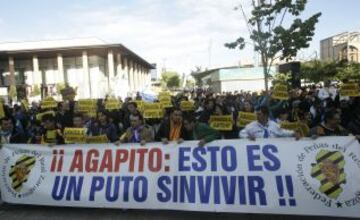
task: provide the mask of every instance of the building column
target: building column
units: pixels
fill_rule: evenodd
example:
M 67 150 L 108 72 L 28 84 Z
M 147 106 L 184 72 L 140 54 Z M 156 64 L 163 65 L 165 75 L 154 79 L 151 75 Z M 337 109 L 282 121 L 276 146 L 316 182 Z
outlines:
M 137 64 L 135 64 L 134 70 L 135 74 L 136 87 L 136 91 L 138 92 L 142 89 L 140 88 L 141 86 L 140 80 L 139 65 Z
M 146 88 L 146 77 L 145 72 L 143 67 L 141 67 L 142 79 L 143 87 Z
M 129 91 L 130 89 L 130 84 L 129 69 L 129 64 L 127 58 L 124 57 L 123 59 L 124 63 L 123 69 L 124 67 L 124 72 L 123 72 L 125 76 L 126 80 L 127 79 Z
M 92 91 L 91 78 L 89 69 L 88 58 L 87 51 L 83 51 L 82 54 L 82 56 L 83 72 L 85 76 L 85 80 L 87 78 L 88 83 L 89 93 L 90 98 L 92 98 Z M 80 86 L 79 84 L 78 86 Z
M 135 89 L 134 86 L 134 73 L 133 68 L 134 70 L 133 61 L 129 60 L 128 62 L 129 66 L 128 68 L 129 72 L 128 70 L 129 74 L 129 78 L 130 92 L 133 93 Z
M 63 60 L 62 54 L 58 53 L 57 56 L 57 62 L 58 70 L 58 74 L 62 75 L 64 80 L 65 84 L 68 84 L 68 80 L 67 73 L 64 71 Z
M 133 72 L 134 78 L 133 76 L 134 80 L 134 91 L 137 92 L 138 92 L 139 88 L 138 77 L 137 67 L 137 63 L 133 62 Z
M 109 94 L 112 89 L 111 86 L 111 81 L 114 80 L 114 75 L 115 77 L 114 70 L 114 57 L 113 52 L 114 51 L 110 50 L 108 52 L 108 92 Z
M 42 98 L 46 97 L 46 90 L 48 90 L 44 88 L 46 88 L 46 76 L 45 72 L 41 71 L 40 72 L 39 65 L 39 61 L 37 56 L 35 55 L 33 55 L 33 73 L 34 79 L 38 77 L 35 77 L 39 74 L 41 74 L 41 89 L 40 87 L 41 92 L 41 96 Z
M 116 67 L 116 71 L 117 77 L 120 77 L 118 78 L 123 79 L 122 64 L 121 55 L 119 52 L 116 57 L 116 63 L 117 63 Z
M 16 85 L 15 72 L 15 68 L 14 59 L 13 57 L 9 57 L 9 71 L 10 75 L 9 80 L 10 86 L 14 86 Z

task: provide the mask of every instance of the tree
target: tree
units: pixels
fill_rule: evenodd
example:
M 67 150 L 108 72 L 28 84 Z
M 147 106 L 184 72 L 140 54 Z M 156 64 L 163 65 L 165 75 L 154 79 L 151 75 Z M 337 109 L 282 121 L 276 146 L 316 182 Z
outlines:
M 161 83 L 163 87 L 172 88 L 176 88 L 180 86 L 180 77 L 178 73 L 176 72 L 168 71 L 170 72 L 166 72 L 162 73 L 161 79 Z
M 314 35 L 315 25 L 322 13 L 316 13 L 306 20 L 302 20 L 299 16 L 305 9 L 305 7 L 307 0 L 252 0 L 252 8 L 251 17 L 248 19 L 241 5 L 234 10 L 241 10 L 247 22 L 250 38 L 253 42 L 254 48 L 261 56 L 261 60 L 265 82 L 265 88 L 268 92 L 268 82 L 270 69 L 275 59 L 285 60 L 287 61 L 296 56 L 298 50 L 309 47 L 309 43 Z M 240 50 L 244 49 L 246 43 L 244 37 L 240 36 L 235 42 L 225 44 L 225 46 L 231 49 L 239 48 Z M 285 20 L 289 21 L 291 16 L 294 19 L 288 27 L 284 27 L 284 22 Z

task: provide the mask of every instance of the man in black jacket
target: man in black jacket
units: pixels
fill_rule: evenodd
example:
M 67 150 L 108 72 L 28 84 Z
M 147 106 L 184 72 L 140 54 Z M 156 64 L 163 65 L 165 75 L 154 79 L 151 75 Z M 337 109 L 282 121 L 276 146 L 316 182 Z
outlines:
M 5 117 L 0 119 L 1 131 L 0 129 L 1 144 L 10 143 L 26 143 L 26 138 L 25 134 L 15 127 L 12 119 L 7 117 Z

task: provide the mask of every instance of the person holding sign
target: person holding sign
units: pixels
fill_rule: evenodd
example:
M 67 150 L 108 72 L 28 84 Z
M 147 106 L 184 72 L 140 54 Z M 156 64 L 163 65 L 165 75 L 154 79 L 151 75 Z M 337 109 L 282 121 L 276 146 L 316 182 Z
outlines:
M 121 136 L 119 141 L 115 143 L 118 145 L 121 143 L 141 143 L 139 144 L 144 145 L 148 142 L 154 141 L 153 140 L 152 133 L 150 128 L 146 125 L 143 124 L 143 118 L 141 114 L 131 114 L 130 117 L 130 121 L 131 127 L 128 128 L 125 133 Z
M 257 120 L 250 123 L 242 130 L 241 130 L 239 134 L 240 138 L 249 138 L 250 140 L 254 140 L 257 138 L 262 138 L 285 137 L 294 137 L 298 140 L 301 136 L 301 134 L 297 131 L 292 131 L 284 129 L 283 129 L 275 122 L 271 120 L 269 120 L 269 111 L 268 107 L 264 106 L 261 106 L 256 112 Z
M 156 140 L 161 142 L 162 140 L 163 144 L 168 144 L 169 141 L 175 141 L 178 143 L 182 143 L 183 141 L 188 139 L 186 130 L 183 125 L 183 114 L 181 110 L 176 108 L 175 108 L 171 111 L 169 120 L 166 120 L 162 122 L 156 135 Z
M 42 144 L 57 145 L 64 144 L 64 139 L 62 134 L 60 130 L 56 127 L 55 118 L 54 116 L 50 114 L 47 114 L 42 117 L 43 130 L 42 133 L 41 145 Z
M 189 115 L 183 119 L 184 126 L 187 131 L 190 138 L 190 140 L 199 140 L 198 144 L 199 148 L 205 146 L 205 144 L 217 139 L 221 139 L 221 136 L 219 132 L 212 128 L 208 125 L 204 123 L 198 122 L 195 119 L 193 115 Z
M 87 136 L 93 136 L 91 137 L 97 136 L 106 135 L 108 141 L 112 143 L 118 140 L 118 137 L 116 129 L 114 124 L 110 122 L 107 116 L 107 115 L 99 113 L 98 118 L 98 120 L 92 122 L 88 130 L 87 131 Z

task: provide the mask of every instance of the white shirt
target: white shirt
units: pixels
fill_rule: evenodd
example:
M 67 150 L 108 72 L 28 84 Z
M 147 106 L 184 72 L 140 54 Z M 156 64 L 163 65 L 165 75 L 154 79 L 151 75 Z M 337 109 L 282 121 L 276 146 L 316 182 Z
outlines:
M 245 128 L 240 131 L 239 136 L 241 138 L 247 138 L 252 137 L 259 138 L 263 138 L 284 137 L 290 137 L 294 136 L 294 131 L 283 129 L 280 126 L 280 125 L 273 121 L 269 120 L 266 126 L 261 125 L 258 121 L 254 121 L 245 126 Z M 266 136 L 266 129 L 268 134 Z

